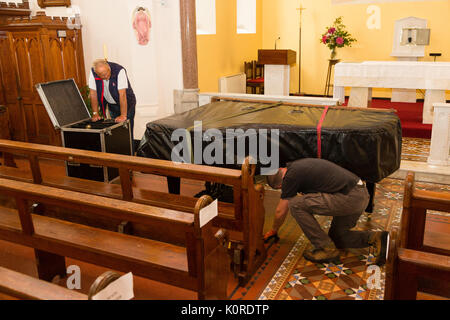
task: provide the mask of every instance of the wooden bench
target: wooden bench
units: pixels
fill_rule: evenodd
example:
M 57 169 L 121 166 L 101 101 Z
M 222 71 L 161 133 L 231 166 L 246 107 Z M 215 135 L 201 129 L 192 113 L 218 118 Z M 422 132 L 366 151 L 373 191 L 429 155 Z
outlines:
M 133 202 L 151 205 L 184 212 L 193 213 L 197 198 L 163 192 L 147 190 L 133 187 L 130 178 L 133 171 L 151 174 L 216 183 L 232 186 L 234 204 L 219 202 L 219 216 L 213 221 L 216 227 L 230 230 L 229 252 L 232 257 L 232 267 L 241 285 L 245 285 L 254 273 L 266 258 L 266 252 L 262 238 L 264 223 L 264 186 L 254 183 L 255 165 L 250 165 L 247 158 L 241 171 L 215 167 L 185 164 L 179 164 L 169 161 L 135 157 L 82 150 L 32 144 L 7 140 L 0 140 L 0 151 L 29 158 L 30 167 L 26 170 L 2 166 L 0 170 L 0 177 L 39 184 Z M 41 171 L 39 163 L 40 159 L 49 159 L 116 168 L 120 171 L 120 185 L 99 182 L 64 176 L 57 176 Z M 154 226 L 131 226 L 134 235 L 147 236 L 151 235 L 152 239 L 167 241 L 166 234 L 162 228 L 155 222 Z M 108 227 L 112 220 L 94 220 L 84 217 L 87 224 Z M 183 242 L 185 237 L 181 234 L 178 239 L 178 243 Z M 122 224 L 118 221 L 115 226 Z M 175 239 L 175 234 L 171 239 Z
M 124 272 L 131 272 L 135 275 L 187 289 L 196 291 L 199 299 L 227 299 L 226 293 L 229 270 L 228 257 L 224 244 L 227 234 L 221 229 L 214 235 L 211 221 L 200 227 L 200 210 L 212 202 L 210 196 L 204 196 L 198 200 L 193 214 L 82 193 L 44 186 L 38 187 L 34 184 L 0 178 L 0 193 L 15 199 L 17 210 L 4 207 L 0 208 L 0 239 L 29 247 L 35 249 L 38 274 L 40 279 L 49 280 L 57 275 L 65 276 L 66 269 L 64 256 Z M 47 209 L 54 206 L 74 210 L 80 210 L 93 214 L 130 221 L 136 224 L 150 224 L 157 221 L 167 234 L 182 233 L 185 237 L 184 247 L 166 243 L 74 223 L 31 213 L 30 203 L 43 203 Z
M 450 192 L 436 192 L 421 190 L 415 187 L 415 176 L 413 172 L 409 172 L 406 177 L 403 204 L 403 209 L 401 229 L 401 247 L 403 248 L 450 256 L 450 250 L 439 247 L 435 245 L 428 244 L 424 242 L 425 229 L 427 210 L 450 212 Z
M 400 228 L 394 228 L 390 233 L 389 253 L 386 265 L 386 275 L 385 300 L 415 300 L 419 291 L 421 290 L 420 279 L 424 279 L 438 285 L 433 294 L 450 298 L 450 253 L 447 249 L 429 246 L 424 244 L 426 209 L 439 211 L 450 212 L 450 193 L 419 190 L 414 186 L 414 173 L 408 173 L 405 183 L 404 204 Z
M 88 295 L 42 280 L 2 267 L 0 267 L 0 300 L 91 300 L 94 295 L 99 292 L 121 276 L 120 275 L 111 271 L 106 272 L 97 278 L 90 288 Z
M 0 267 L 0 294 L 1 300 L 88 300 L 87 295 L 57 285 L 46 281 L 40 280 L 35 278 L 15 271 Z

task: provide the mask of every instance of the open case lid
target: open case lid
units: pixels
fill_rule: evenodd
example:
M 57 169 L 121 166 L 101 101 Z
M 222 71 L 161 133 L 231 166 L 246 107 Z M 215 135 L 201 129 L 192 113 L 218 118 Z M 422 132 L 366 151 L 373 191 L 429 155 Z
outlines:
M 67 80 L 56 81 L 36 85 L 36 88 L 52 122 L 55 128 L 60 128 L 91 118 L 90 114 L 79 91 L 74 79 L 69 79 Z

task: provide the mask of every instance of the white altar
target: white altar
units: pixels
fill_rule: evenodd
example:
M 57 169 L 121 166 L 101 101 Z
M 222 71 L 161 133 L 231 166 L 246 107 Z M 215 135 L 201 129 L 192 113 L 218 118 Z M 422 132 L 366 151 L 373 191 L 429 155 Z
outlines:
M 367 107 L 372 98 L 372 88 L 415 89 L 419 89 L 426 90 L 423 112 L 423 123 L 429 124 L 433 123 L 433 103 L 446 103 L 445 90 L 450 90 L 450 62 L 424 62 L 402 61 L 365 61 L 367 62 L 355 63 L 345 62 L 339 63 L 335 66 L 334 85 L 334 98 L 338 98 L 340 103 L 345 103 L 345 87 L 352 87 L 349 103 L 348 105 L 354 107 Z

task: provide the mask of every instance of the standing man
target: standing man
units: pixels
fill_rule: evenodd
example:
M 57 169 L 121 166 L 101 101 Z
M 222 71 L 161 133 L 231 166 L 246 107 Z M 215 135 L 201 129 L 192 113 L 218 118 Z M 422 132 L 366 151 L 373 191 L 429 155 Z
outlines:
M 117 122 L 123 122 L 129 119 L 131 127 L 132 145 L 134 144 L 134 140 L 133 136 L 136 99 L 135 95 L 131 87 L 126 71 L 121 65 L 111 62 L 109 62 L 104 59 L 99 59 L 94 61 L 89 80 L 90 96 L 93 114 L 92 121 L 97 121 L 101 119 L 99 112 L 99 107 L 101 108 L 104 116 L 106 115 L 107 108 L 111 117 Z
M 361 179 L 349 171 L 327 160 L 307 158 L 295 161 L 289 164 L 287 168 L 280 168 L 276 174 L 268 177 L 268 183 L 273 189 L 282 189 L 281 198 L 277 207 L 272 229 L 263 238 L 267 240 L 273 237 L 277 237 L 277 232 L 283 223 L 289 210 L 313 246 L 313 249 L 304 253 L 305 259 L 318 263 L 327 263 L 339 260 L 339 252 L 336 248 L 363 248 L 374 246 L 376 257 L 375 265 L 383 265 L 386 260 L 386 250 L 388 239 L 388 231 L 352 231 L 369 202 L 369 194 Z M 334 216 L 328 234 L 324 232 L 315 218 L 314 215 Z

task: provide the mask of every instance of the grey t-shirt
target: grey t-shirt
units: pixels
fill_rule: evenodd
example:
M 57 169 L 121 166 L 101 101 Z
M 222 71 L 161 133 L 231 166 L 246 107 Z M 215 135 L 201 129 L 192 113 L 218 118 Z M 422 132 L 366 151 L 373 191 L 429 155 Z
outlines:
M 342 193 L 347 194 L 350 190 L 356 186 L 360 178 L 351 172 L 327 160 L 312 158 L 305 158 L 293 162 L 288 165 L 286 174 L 283 180 L 281 199 L 288 199 L 293 197 L 300 193 Z

